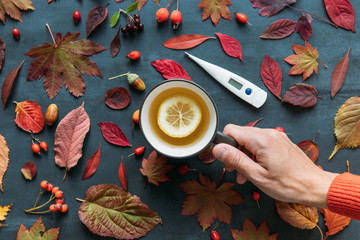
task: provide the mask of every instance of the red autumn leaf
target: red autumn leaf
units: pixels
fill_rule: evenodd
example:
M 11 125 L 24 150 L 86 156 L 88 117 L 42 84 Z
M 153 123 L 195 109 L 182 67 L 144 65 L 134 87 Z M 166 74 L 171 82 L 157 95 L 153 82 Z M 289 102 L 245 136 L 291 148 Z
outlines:
M 243 231 L 233 230 L 235 229 L 230 229 L 233 239 L 236 240 L 276 240 L 277 238 L 278 233 L 270 235 L 270 232 L 267 225 L 265 220 L 257 229 L 256 227 L 250 220 L 245 217 L 243 225 Z
M 239 58 L 240 60 L 244 60 L 242 58 L 242 49 L 240 44 L 239 41 L 234 38 L 224 34 L 220 33 L 215 33 L 218 37 L 220 41 L 221 45 L 223 49 L 226 54 L 232 57 Z
M 289 6 L 292 4 L 296 2 L 296 0 L 249 0 L 253 3 L 253 7 L 256 8 L 261 8 L 261 10 L 259 12 L 260 15 L 270 17 L 276 14 L 282 10 L 287 6 Z
M 324 240 L 328 238 L 327 237 L 335 234 L 339 232 L 344 229 L 344 228 L 350 224 L 351 218 L 329 211 L 331 210 L 325 209 L 321 209 L 320 212 L 324 215 L 325 223 L 326 227 L 327 225 L 328 231 L 326 232 L 326 236 Z
M 294 75 L 303 74 L 303 81 L 305 81 L 313 72 L 314 70 L 316 74 L 318 69 L 318 64 L 317 59 L 319 55 L 316 48 L 314 49 L 309 43 L 305 41 L 305 46 L 303 47 L 299 45 L 292 45 L 295 54 L 288 57 L 284 59 L 288 64 L 294 65 L 291 69 L 289 73 L 289 75 Z
M 100 141 L 99 147 L 95 153 L 91 156 L 87 162 L 82 178 L 82 180 L 85 180 L 93 175 L 97 170 L 100 162 L 101 152 L 101 143 Z
M 59 123 L 56 129 L 54 137 L 54 141 L 55 163 L 60 167 L 66 167 L 65 171 L 64 180 L 67 172 L 73 167 L 76 166 L 79 160 L 82 156 L 83 143 L 85 139 L 86 135 L 90 129 L 90 119 L 84 107 L 84 101 L 81 106 L 69 112 Z
M 32 49 L 25 55 L 36 59 L 31 63 L 26 81 L 30 81 L 38 79 L 45 75 L 44 82 L 44 86 L 50 99 L 54 98 L 60 90 L 64 82 L 65 86 L 74 96 L 78 97 L 83 95 L 85 90 L 85 85 L 83 77 L 80 75 L 79 70 L 82 74 L 103 77 L 96 64 L 87 57 L 105 50 L 107 49 L 86 39 L 74 41 L 81 33 L 77 32 L 73 34 L 68 33 L 62 38 L 60 33 L 56 34 L 55 43 L 45 42 L 45 45 L 32 48 Z
M 27 100 L 19 103 L 15 103 L 17 104 L 15 111 L 16 111 L 16 117 L 15 122 L 18 126 L 19 127 L 25 131 L 29 132 L 38 133 L 43 129 L 44 125 L 44 119 L 43 114 L 41 110 L 41 106 L 37 103 L 36 102 Z
M 128 89 L 121 87 L 116 87 L 109 89 L 105 94 L 105 104 L 109 107 L 113 109 L 118 109 L 116 110 L 122 109 L 128 106 L 130 102 L 130 94 L 128 90 Z
M 88 37 L 93 31 L 94 31 L 96 27 L 102 23 L 106 18 L 108 14 L 108 11 L 107 6 L 110 4 L 108 3 L 107 5 L 103 6 L 101 5 L 93 7 L 89 12 L 87 17 L 86 24 L 86 31 Z
M 231 15 L 229 10 L 227 6 L 233 4 L 228 0 L 202 0 L 198 6 L 196 7 L 203 8 L 202 17 L 202 21 L 203 21 L 210 17 L 215 26 L 217 26 L 217 25 L 220 20 L 220 16 L 226 19 L 231 20 Z
M 334 69 L 331 76 L 331 97 L 334 98 L 337 92 L 340 90 L 344 83 L 346 76 L 348 68 L 349 62 L 349 54 L 350 48 L 349 48 L 346 54 L 338 63 Z
M 98 122 L 99 125 L 103 136 L 107 141 L 115 145 L 122 146 L 131 146 L 128 140 L 124 134 L 120 127 L 119 127 L 115 124 L 111 122 L 106 122 L 102 123 Z
M 0 19 L 5 25 L 5 14 L 9 15 L 12 18 L 18 21 L 22 22 L 20 9 L 21 10 L 35 10 L 31 0 L 0 0 Z
M 351 4 L 348 0 L 324 0 L 324 4 L 327 12 L 331 20 L 337 25 L 345 29 L 353 31 L 355 34 L 355 27 L 354 29 L 355 19 L 355 13 L 353 8 Z
M 279 19 L 268 26 L 260 36 L 260 38 L 267 39 L 281 39 L 291 35 L 295 30 L 297 22 L 289 19 Z
M 192 80 L 185 70 L 183 69 L 181 65 L 176 62 L 172 60 L 166 59 L 158 59 L 160 60 L 153 61 L 151 62 L 152 66 L 154 66 L 158 72 L 160 72 L 165 79 L 186 79 L 192 81 Z
M 196 34 L 185 34 L 187 35 L 182 35 L 174 37 L 170 39 L 163 43 L 163 47 L 164 46 L 171 49 L 179 49 L 177 50 L 189 49 L 199 45 L 200 44 L 209 39 L 214 39 L 214 37 L 210 37 Z
M 32 179 L 35 175 L 37 171 L 37 167 L 36 166 L 33 162 L 29 161 L 21 168 L 21 171 L 24 177 L 28 180 L 32 180 Z
M 142 167 L 140 170 L 143 175 L 147 177 L 148 182 L 153 184 L 159 186 L 159 182 L 163 182 L 170 181 L 170 179 L 166 174 L 174 167 L 171 165 L 167 165 L 168 161 L 167 157 L 163 156 L 162 155 L 158 157 L 156 152 L 154 149 L 153 152 L 149 154 L 148 159 L 144 158 L 143 159 L 142 163 Z
M 244 201 L 241 195 L 237 192 L 233 190 L 235 183 L 224 183 L 219 186 L 217 186 L 216 182 L 211 180 L 200 173 L 199 176 L 199 181 L 191 180 L 184 182 L 178 186 L 188 195 L 184 201 L 182 209 L 181 215 L 193 215 L 197 213 L 198 220 L 204 231 L 217 219 L 220 221 L 230 225 L 231 217 L 231 206 L 240 204 Z
M 315 163 L 317 161 L 319 154 L 319 150 L 318 146 L 315 142 L 316 137 L 318 133 L 317 132 L 313 140 L 306 140 L 302 141 L 296 145 Z
M 265 85 L 269 90 L 272 93 L 279 99 L 282 100 L 281 95 L 282 75 L 281 69 L 278 63 L 266 54 L 264 59 L 261 64 L 260 73 L 260 74 Z
M 311 24 L 312 24 L 313 18 L 308 14 L 304 14 L 298 19 L 296 27 L 296 32 L 300 32 L 300 35 L 303 40 L 307 41 L 312 34 L 313 32 Z
M 124 165 L 123 164 L 123 158 L 122 156 L 121 161 L 118 171 L 118 175 L 119 179 L 121 185 L 125 192 L 126 191 L 127 193 L 128 189 L 128 180 Z
M 263 121 L 263 118 L 259 118 L 261 119 L 258 119 L 244 126 L 253 127 L 255 127 L 257 123 L 261 121 L 262 119 Z
M 1 96 L 3 105 L 3 109 L 5 109 L 5 106 L 11 91 L 14 81 L 17 76 L 18 73 L 24 62 L 24 59 L 21 64 L 11 71 L 5 79 L 2 86 L 1 92 Z
M 112 57 L 115 57 L 119 52 L 121 47 L 121 43 L 119 33 L 120 29 L 119 29 L 116 35 L 112 41 L 110 45 L 110 53 Z
M 299 83 L 294 86 L 291 87 L 284 95 L 282 101 L 299 107 L 306 108 L 314 106 L 317 102 L 317 98 L 318 98 L 317 94 L 317 90 L 311 85 Z
M 45 230 L 45 226 L 40 216 L 39 218 L 33 225 L 29 230 L 22 224 L 21 223 L 17 233 L 17 237 L 16 240 L 33 239 L 41 239 L 52 240 L 56 240 L 58 239 L 59 231 L 60 228 L 52 228 L 46 231 Z
M 1 37 L 0 38 L 0 70 L 2 69 L 3 61 L 5 57 L 5 44 Z
M 239 41 L 232 37 L 221 33 L 215 33 L 218 37 L 222 46 L 222 47 L 226 54 L 227 54 L 232 57 L 237 58 L 238 58 L 241 60 L 243 60 L 242 55 L 242 48 L 240 43 L 239 42 Z

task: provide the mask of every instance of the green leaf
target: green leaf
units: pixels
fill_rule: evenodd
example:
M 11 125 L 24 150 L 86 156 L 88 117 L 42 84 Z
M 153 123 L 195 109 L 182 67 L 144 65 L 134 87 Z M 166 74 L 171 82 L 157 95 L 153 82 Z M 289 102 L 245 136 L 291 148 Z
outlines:
M 52 228 L 47 231 L 45 231 L 45 226 L 42 222 L 41 217 L 33 224 L 29 231 L 24 225 L 21 224 L 18 231 L 16 240 L 56 240 L 58 239 L 59 231 L 59 227 L 57 228 Z
M 114 27 L 117 23 L 120 16 L 120 13 L 122 12 L 118 11 L 111 17 L 110 23 L 111 27 Z
M 128 6 L 126 10 L 128 13 L 133 12 L 137 9 L 138 5 L 138 2 L 134 2 L 134 3 Z
M 80 206 L 78 212 L 80 220 L 85 224 L 88 229 L 95 234 L 102 236 L 108 236 L 120 239 L 132 239 L 139 238 L 146 235 L 150 231 L 158 224 L 162 222 L 160 216 L 155 212 L 149 209 L 147 205 L 141 202 L 139 197 L 126 192 L 116 185 L 108 184 L 101 184 L 90 187 L 86 193 L 84 202 Z

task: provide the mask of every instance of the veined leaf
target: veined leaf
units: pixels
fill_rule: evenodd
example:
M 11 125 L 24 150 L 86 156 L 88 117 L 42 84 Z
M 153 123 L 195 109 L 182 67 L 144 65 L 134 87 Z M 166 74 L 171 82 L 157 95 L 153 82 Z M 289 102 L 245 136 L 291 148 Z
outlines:
M 331 97 L 334 98 L 337 92 L 340 90 L 344 83 L 347 73 L 349 62 L 349 54 L 350 48 L 349 48 L 346 54 L 338 63 L 335 67 L 332 73 L 331 78 Z
M 2 38 L 0 36 L 0 70 L 2 69 L 3 61 L 5 57 L 5 49 L 6 47 L 4 42 Z
M 104 6 L 100 5 L 99 6 L 95 6 L 89 11 L 86 22 L 86 31 L 88 37 L 95 29 L 98 26 L 105 20 L 108 14 L 108 10 L 107 7 L 109 3 L 108 4 Z
M 215 33 L 218 37 L 220 41 L 222 47 L 226 54 L 230 56 L 236 58 L 240 58 L 238 59 L 243 60 L 242 55 L 242 48 L 240 42 L 234 38 L 230 36 L 220 33 Z
M 285 8 L 285 7 L 290 5 L 296 2 L 296 0 L 249 0 L 253 3 L 253 7 L 256 8 L 261 8 L 261 10 L 259 12 L 260 15 L 270 17 L 276 14 Z
M 36 166 L 33 162 L 29 161 L 21 168 L 21 171 L 26 180 L 32 180 L 32 179 L 35 175 L 37 171 L 37 167 Z
M 100 141 L 99 147 L 95 153 L 91 156 L 86 165 L 82 178 L 82 180 L 84 180 L 90 177 L 96 172 L 100 162 L 101 152 L 101 143 Z
M 112 57 L 114 57 L 119 53 L 121 46 L 121 42 L 119 34 L 120 33 L 120 29 L 118 29 L 117 33 L 112 41 L 110 45 L 110 53 Z
M 295 30 L 297 23 L 298 22 L 288 19 L 279 19 L 268 26 L 260 36 L 260 38 L 267 39 L 281 39 L 291 35 Z
M 131 145 L 123 132 L 120 127 L 119 127 L 115 124 L 111 122 L 106 122 L 102 123 L 98 122 L 99 125 L 103 136 L 107 141 L 115 145 L 122 146 L 131 146 Z
M 235 229 L 230 229 L 232 236 L 234 240 L 276 240 L 277 238 L 278 233 L 270 235 L 270 232 L 267 225 L 265 220 L 257 229 L 256 227 L 252 222 L 245 217 L 245 219 L 243 225 L 243 231 L 233 230 Z
M 351 218 L 329 211 L 331 210 L 325 209 L 321 209 L 320 211 L 323 215 L 324 213 L 325 225 L 327 226 L 328 230 L 326 233 L 326 236 L 324 240 L 329 236 L 334 235 L 341 231 L 342 230 L 347 226 L 350 224 Z
M 14 81 L 18 74 L 18 73 L 24 62 L 24 59 L 21 64 L 11 71 L 5 79 L 2 86 L 1 92 L 1 96 L 3 105 L 3 109 L 5 109 L 5 106 L 11 91 Z
M 318 96 L 317 95 L 317 91 L 314 86 L 306 84 L 299 83 L 294 86 L 291 87 L 284 95 L 282 101 L 290 104 L 296 106 L 306 108 L 316 105 Z
M 6 14 L 10 16 L 12 18 L 18 21 L 22 22 L 21 14 L 20 10 L 35 10 L 31 0 L 0 0 L 0 19 L 5 25 L 5 16 Z
M 43 129 L 45 122 L 44 124 L 44 119 L 43 114 L 41 110 L 41 106 L 37 103 L 36 102 L 27 100 L 19 103 L 16 102 L 16 117 L 15 121 L 16 125 L 25 131 L 29 132 L 38 133 Z
M 138 2 L 135 2 L 133 3 L 127 7 L 126 11 L 129 12 L 127 13 L 133 12 L 137 9 L 138 5 Z
M 311 24 L 312 24 L 313 18 L 308 14 L 304 14 L 298 19 L 296 27 L 296 32 L 300 32 L 300 35 L 303 40 L 307 41 L 312 34 L 313 32 Z
M 170 179 L 166 174 L 174 167 L 171 165 L 167 165 L 168 161 L 167 157 L 163 156 L 164 155 L 158 157 L 156 152 L 154 149 L 153 152 L 149 154 L 148 159 L 144 158 L 143 159 L 142 163 L 142 167 L 140 171 L 143 175 L 147 177 L 148 182 L 153 184 L 159 186 L 159 182 L 163 182 L 170 181 Z
M 353 8 L 351 4 L 348 0 L 324 0 L 324 4 L 327 12 L 331 20 L 337 25 L 345 29 L 353 31 L 355 34 L 355 27 L 354 29 L 355 19 L 355 13 Z
M 8 215 L 8 211 L 9 212 L 12 205 L 13 204 L 8 204 L 10 205 L 5 205 L 4 207 L 0 206 L 0 221 L 4 221 L 5 220 L 7 215 Z M 0 225 L 1 227 L 1 223 Z
M 181 65 L 176 62 L 172 60 L 166 59 L 158 59 L 160 60 L 153 61 L 151 62 L 152 66 L 154 66 L 158 72 L 160 72 L 162 76 L 166 79 L 175 79 L 177 78 L 182 79 L 186 79 L 192 81 L 192 80 L 185 70 L 183 69 Z
M 9 148 L 5 139 L 1 134 L 0 137 L 0 189 L 3 193 L 3 178 L 8 168 L 9 162 Z
M 176 49 L 180 50 L 189 49 L 199 45 L 200 44 L 209 39 L 214 39 L 214 37 L 210 37 L 196 34 L 185 34 L 187 35 L 182 35 L 174 37 L 170 39 L 163 43 L 163 47 L 164 46 L 171 49 Z
M 122 156 L 121 161 L 118 171 L 118 175 L 120 183 L 124 190 L 125 191 L 127 192 L 128 190 L 128 180 L 125 168 L 123 162 L 123 158 Z
M 110 26 L 113 27 L 117 24 L 118 21 L 121 14 L 121 13 L 122 12 L 118 11 L 114 14 L 113 15 L 110 20 Z
M 45 226 L 42 221 L 41 217 L 39 217 L 39 218 L 33 225 L 29 230 L 23 225 L 21 224 L 18 231 L 16 240 L 33 240 L 37 239 L 56 240 L 58 239 L 59 231 L 59 227 L 57 228 L 52 228 L 46 231 L 45 230 Z
M 260 74 L 265 85 L 269 90 L 272 93 L 279 99 L 282 100 L 281 95 L 282 75 L 281 69 L 278 63 L 266 54 L 264 59 L 261 64 L 260 70 Z
M 222 17 L 226 19 L 231 20 L 231 15 L 229 10 L 227 6 L 233 4 L 228 0 L 202 0 L 198 6 L 196 7 L 203 8 L 202 17 L 202 21 L 203 21 L 210 17 L 215 26 L 217 26 L 218 22 L 220 21 L 220 17 Z

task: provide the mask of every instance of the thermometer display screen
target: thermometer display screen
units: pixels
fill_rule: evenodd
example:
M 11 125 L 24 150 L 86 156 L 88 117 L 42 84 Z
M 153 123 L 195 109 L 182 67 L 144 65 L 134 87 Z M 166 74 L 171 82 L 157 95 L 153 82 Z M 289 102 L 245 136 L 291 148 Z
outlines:
M 239 90 L 244 86 L 239 82 L 232 78 L 230 78 L 228 82 L 229 84 Z

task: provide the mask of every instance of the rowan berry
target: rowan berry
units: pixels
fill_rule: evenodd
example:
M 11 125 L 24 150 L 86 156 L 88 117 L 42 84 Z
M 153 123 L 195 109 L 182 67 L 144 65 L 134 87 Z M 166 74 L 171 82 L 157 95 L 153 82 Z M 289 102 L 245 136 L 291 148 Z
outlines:
M 68 210 L 68 205 L 66 204 L 62 204 L 60 212 L 61 210 L 62 213 L 66 213 Z
M 64 198 L 58 198 L 54 201 L 56 201 L 56 203 L 64 204 L 65 201 Z
M 53 187 L 53 185 L 49 183 L 47 186 L 46 190 L 49 192 L 52 191 Z
M 57 211 L 61 211 L 62 208 L 62 204 L 58 203 L 56 203 L 55 206 Z
M 46 189 L 47 189 L 49 183 L 45 180 L 43 180 L 40 184 L 41 188 Z
M 56 212 L 57 210 L 57 206 L 55 204 L 51 204 L 49 207 L 49 210 L 52 212 Z
M 63 196 L 63 192 L 61 190 L 57 190 L 55 193 L 55 197 L 58 198 L 62 198 Z
M 59 187 L 55 186 L 54 188 L 53 186 L 52 193 L 55 194 L 55 192 L 59 190 Z

